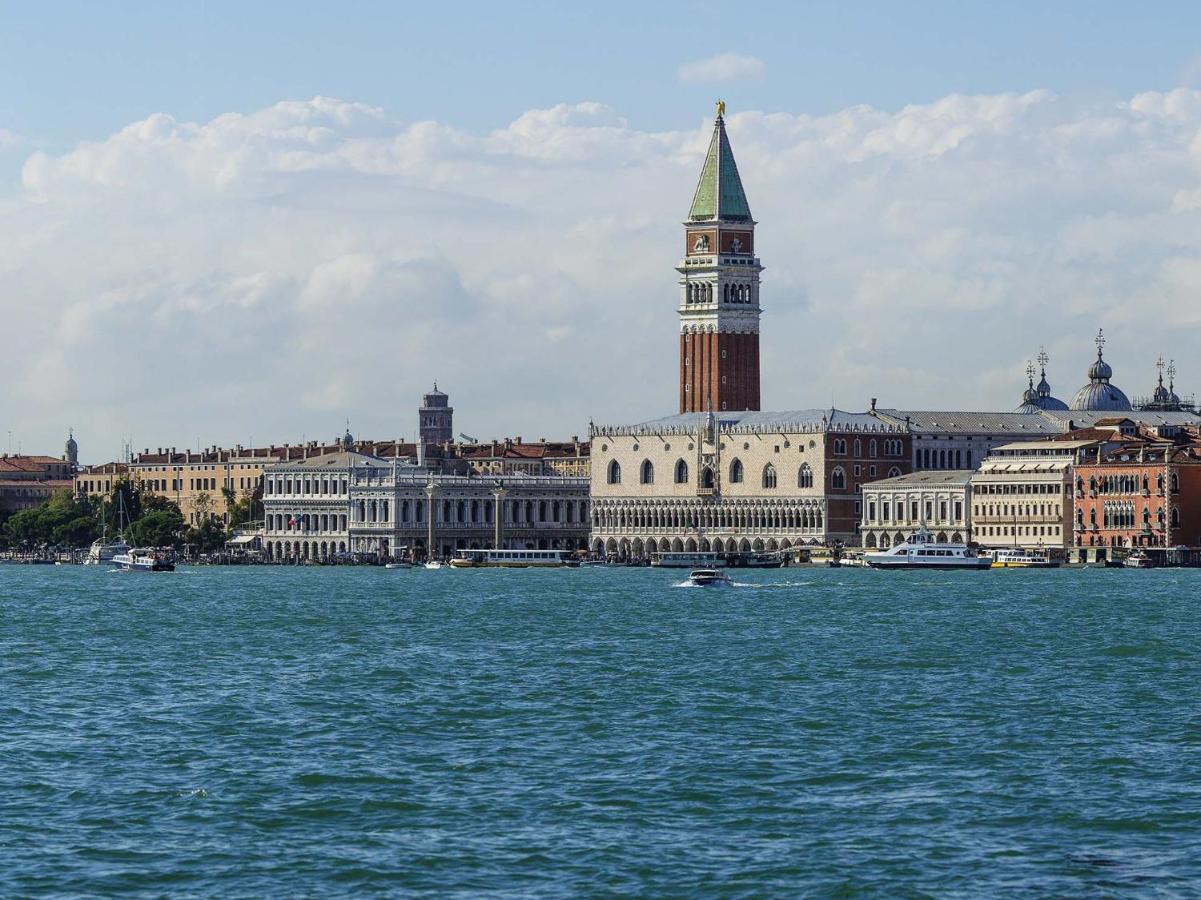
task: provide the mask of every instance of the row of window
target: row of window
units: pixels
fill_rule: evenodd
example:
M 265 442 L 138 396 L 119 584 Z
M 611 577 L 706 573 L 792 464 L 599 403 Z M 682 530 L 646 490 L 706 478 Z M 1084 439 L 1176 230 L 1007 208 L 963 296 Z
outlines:
M 1046 517 L 1061 518 L 1061 504 L 1031 504 L 979 504 L 973 505 L 973 516 L 1024 516 L 1028 517 L 1036 515 Z
M 767 462 L 761 473 L 761 485 L 765 490 L 778 488 L 778 474 L 775 465 Z M 813 472 L 808 463 L 802 463 L 797 472 L 796 484 L 797 488 L 812 488 L 814 484 Z M 744 464 L 736 457 L 729 465 L 728 481 L 733 484 L 743 483 L 745 479 Z M 842 466 L 837 466 L 831 471 L 830 484 L 831 489 L 847 489 L 847 472 Z M 639 482 L 644 485 L 653 484 L 655 480 L 655 467 L 651 460 L 647 459 L 642 462 L 639 472 Z M 675 484 L 687 484 L 689 480 L 689 466 L 683 459 L 678 459 L 674 466 L 673 479 Z M 622 470 L 618 460 L 611 460 L 607 468 L 607 484 L 614 485 L 622 483 Z M 711 490 L 714 486 L 714 474 L 711 468 L 703 467 L 701 474 L 701 487 Z M 899 467 L 891 467 L 887 477 L 895 477 L 901 474 Z M 862 474 L 862 467 L 856 464 L 854 471 L 857 477 Z M 877 474 L 873 465 L 869 470 L 872 477 Z
M 957 499 L 950 507 L 945 499 L 938 501 L 938 519 L 934 518 L 934 501 L 924 501 L 924 505 L 920 505 L 918 501 L 910 501 L 908 521 L 918 522 L 922 520 L 920 513 L 924 510 L 924 520 L 928 522 L 963 522 L 963 503 Z M 905 511 L 905 504 L 899 500 L 894 506 L 890 501 L 882 501 L 879 507 L 881 514 L 880 519 L 876 519 L 876 501 L 869 501 L 867 521 L 885 523 L 902 521 Z M 949 519 L 947 514 L 953 510 L 953 517 Z M 891 514 L 895 511 L 896 517 Z
M 917 455 L 917 463 L 920 468 L 928 470 L 935 469 L 973 469 L 973 450 L 920 448 Z
M 883 455 L 887 457 L 899 457 L 903 455 L 903 441 L 896 439 L 884 439 L 883 444 Z M 835 438 L 832 443 L 832 451 L 834 455 L 840 455 L 844 456 L 848 454 L 848 441 L 844 438 Z M 861 438 L 855 438 L 850 446 L 853 450 L 852 456 L 863 457 Z M 878 455 L 878 444 L 875 438 L 868 440 L 868 456 L 875 459 Z

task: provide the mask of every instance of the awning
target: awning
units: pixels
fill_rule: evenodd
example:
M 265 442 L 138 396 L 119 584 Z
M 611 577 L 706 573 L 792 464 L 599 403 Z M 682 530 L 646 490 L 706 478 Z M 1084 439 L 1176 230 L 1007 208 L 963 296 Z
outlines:
M 242 546 L 251 544 L 260 538 L 258 535 L 240 535 L 226 542 L 226 546 Z

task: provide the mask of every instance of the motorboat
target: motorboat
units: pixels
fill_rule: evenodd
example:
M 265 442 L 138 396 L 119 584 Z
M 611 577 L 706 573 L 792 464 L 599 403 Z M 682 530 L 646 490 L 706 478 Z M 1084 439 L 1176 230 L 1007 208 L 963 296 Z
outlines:
M 441 561 L 435 560 L 431 560 L 424 563 L 424 568 L 432 570 L 435 569 L 441 569 L 445 566 Z
M 916 569 L 968 569 L 979 570 L 991 568 L 992 560 L 990 556 L 981 556 L 973 549 L 961 543 L 937 543 L 930 531 L 923 526 L 905 541 L 887 550 L 864 553 L 864 560 L 868 566 L 875 568 Z
M 84 565 L 103 565 L 112 563 L 116 555 L 127 554 L 131 548 L 121 537 L 109 542 L 102 538 L 92 543 L 84 560 Z
M 138 572 L 175 572 L 175 563 L 166 555 L 159 551 L 148 549 L 132 549 L 113 557 L 112 562 L 119 570 Z
M 1003 549 L 992 551 L 992 558 L 991 567 L 999 569 L 1006 568 L 1055 568 L 1059 567 L 1059 562 L 1051 559 L 1045 551 L 1029 551 L 1017 549 Z
M 390 562 L 385 564 L 384 569 L 412 569 L 412 563 L 401 561 L 397 562 Z
M 1153 564 L 1150 557 L 1143 550 L 1136 550 L 1127 557 L 1124 562 L 1125 567 L 1138 568 L 1152 568 Z
M 711 586 L 732 586 L 733 583 L 726 574 L 716 569 L 697 569 L 692 571 L 688 577 L 687 582 L 690 586 L 704 587 Z

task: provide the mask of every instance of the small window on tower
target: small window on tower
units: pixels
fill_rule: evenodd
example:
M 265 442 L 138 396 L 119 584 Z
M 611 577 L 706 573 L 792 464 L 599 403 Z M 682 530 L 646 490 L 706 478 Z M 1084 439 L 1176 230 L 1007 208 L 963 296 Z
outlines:
M 723 375 L 721 381 L 723 385 L 727 383 L 727 377 Z
M 722 349 L 721 354 L 721 358 L 724 359 L 726 358 L 727 351 L 724 349 Z

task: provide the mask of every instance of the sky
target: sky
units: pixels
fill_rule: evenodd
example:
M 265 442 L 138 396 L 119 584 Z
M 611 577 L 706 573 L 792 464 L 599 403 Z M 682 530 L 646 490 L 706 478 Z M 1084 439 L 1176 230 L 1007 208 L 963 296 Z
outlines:
M 1201 253 L 1201 7 L 1186 4 L 1008 3 L 509 4 L 0 3 L 0 320 L 4 325 L 0 434 L 3 450 L 58 453 L 71 426 L 87 463 L 116 459 L 125 440 L 138 449 L 331 439 L 347 426 L 361 438 L 413 437 L 420 394 L 436 379 L 456 408 L 456 430 L 477 437 L 571 438 L 597 423 L 635 422 L 675 411 L 677 273 L 682 228 L 720 96 L 728 102 L 728 131 L 756 220 L 764 271 L 762 352 L 764 408 L 867 407 L 1010 409 L 1019 403 L 1027 361 L 1046 347 L 1053 392 L 1067 400 L 1082 383 L 1102 326 L 1115 383 L 1132 395 L 1151 391 L 1158 355 L 1175 360 L 1182 394 L 1200 385 Z

